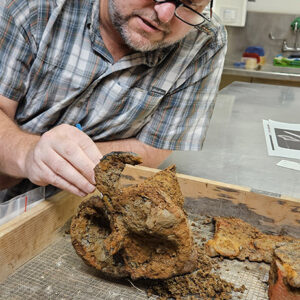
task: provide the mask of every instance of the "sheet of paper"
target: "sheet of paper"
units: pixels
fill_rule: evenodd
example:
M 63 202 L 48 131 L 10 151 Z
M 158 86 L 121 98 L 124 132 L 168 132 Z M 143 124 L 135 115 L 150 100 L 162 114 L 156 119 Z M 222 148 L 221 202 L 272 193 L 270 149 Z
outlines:
M 300 124 L 296 124 L 279 122 L 271 120 L 263 120 L 263 124 L 265 135 L 268 152 L 269 155 L 290 158 L 300 159 Z
M 281 160 L 281 161 L 277 163 L 277 165 L 283 167 L 295 170 L 300 171 L 300 163 L 295 162 L 293 161 Z

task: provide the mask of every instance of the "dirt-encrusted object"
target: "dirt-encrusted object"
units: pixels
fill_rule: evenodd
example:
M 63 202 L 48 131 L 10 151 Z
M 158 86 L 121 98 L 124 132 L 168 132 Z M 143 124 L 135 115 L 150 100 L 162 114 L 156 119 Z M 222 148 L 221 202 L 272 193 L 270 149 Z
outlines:
M 274 250 L 273 260 L 271 264 L 269 276 L 269 292 L 268 292 L 270 300 L 279 300 L 283 299 L 288 300 L 300 300 L 300 241 L 294 241 L 294 242 L 285 244 L 279 247 Z
M 245 289 L 245 285 L 239 288 L 235 288 L 233 284 L 221 279 L 219 275 L 214 273 L 213 270 L 218 268 L 218 264 L 213 259 L 206 255 L 204 249 L 199 247 L 198 250 L 198 263 L 197 270 L 192 273 L 173 277 L 169 279 L 153 281 L 149 284 L 148 291 L 149 296 L 153 294 L 160 296 L 160 299 L 180 299 L 186 296 L 191 296 L 187 299 L 208 299 L 223 300 L 232 299 L 232 291 L 243 293 Z
M 115 277 L 125 277 L 129 276 L 133 279 L 143 278 L 162 279 L 194 271 L 197 266 L 197 252 L 186 214 L 183 208 L 184 200 L 176 176 L 174 165 L 158 173 L 139 184 L 121 188 L 119 186 L 119 179 L 126 164 L 136 165 L 140 163 L 141 159 L 132 153 L 122 152 L 114 152 L 104 156 L 95 169 L 96 187 L 102 193 L 103 197 L 92 197 L 80 205 L 77 215 L 73 218 L 70 231 L 74 248 L 86 263 L 100 270 L 107 275 Z
M 244 260 L 247 258 L 252 261 L 271 263 L 274 249 L 277 244 L 284 242 L 290 242 L 296 239 L 288 236 L 280 236 L 268 235 L 263 233 L 251 225 L 238 218 L 226 217 L 214 217 L 215 225 L 215 231 L 214 238 L 206 243 L 205 248 L 208 254 L 213 257 L 219 255 L 231 258 L 237 258 L 240 260 Z

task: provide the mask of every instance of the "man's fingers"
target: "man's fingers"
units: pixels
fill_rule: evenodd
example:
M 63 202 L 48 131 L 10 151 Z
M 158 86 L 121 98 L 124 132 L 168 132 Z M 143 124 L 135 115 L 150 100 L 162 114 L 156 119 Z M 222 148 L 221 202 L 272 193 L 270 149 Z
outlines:
M 64 180 L 74 186 L 77 186 L 79 191 L 80 190 L 86 193 L 92 193 L 95 189 L 95 185 L 91 184 L 89 179 L 87 176 L 94 178 L 94 174 L 82 174 L 81 170 L 79 170 L 72 165 L 72 161 L 68 161 L 63 157 L 59 155 L 59 154 L 52 150 L 44 161 L 44 164 L 56 175 L 61 178 L 64 178 Z M 83 171 L 87 173 L 91 173 L 87 167 L 83 164 L 90 164 L 91 167 L 93 164 L 82 152 L 80 156 Z M 53 179 L 50 179 L 50 184 L 57 186 L 56 180 L 60 180 L 54 176 Z M 75 149 L 74 154 L 70 154 L 71 160 L 76 159 L 78 154 Z
M 48 139 L 50 143 L 51 148 L 59 154 L 62 158 L 66 160 L 84 176 L 90 183 L 95 184 L 94 173 L 94 168 L 100 160 L 102 156 L 99 150 L 96 145 L 89 136 L 75 127 L 68 125 L 64 124 L 57 127 L 51 132 L 46 133 Z
M 81 145 L 82 150 L 86 153 L 89 158 L 93 161 L 94 165 L 94 167 L 99 163 L 101 158 L 103 157 L 101 153 L 98 148 L 94 142 L 91 143 L 93 144 L 89 146 L 87 145 Z
M 84 152 L 90 158 L 94 164 L 94 166 L 99 163 L 99 162 L 102 157 L 102 155 L 99 150 L 95 143 L 93 141 L 89 136 L 82 132 L 77 130 L 76 134 L 74 136 L 75 142 L 79 143 L 78 144 Z
M 56 174 L 45 164 L 43 167 L 45 174 L 47 174 L 48 179 L 49 183 L 50 184 L 63 190 L 69 191 L 71 193 L 79 196 L 82 197 L 86 196 L 88 193 L 83 191 L 79 189 L 75 186 L 60 176 L 61 175 Z
M 37 142 L 28 153 L 24 170 L 25 177 L 29 178 L 34 183 L 41 185 L 51 184 L 55 186 L 81 196 L 93 192 L 95 189 L 94 168 L 102 156 L 96 145 L 85 133 L 70 125 L 64 124 L 58 126 L 43 134 Z
M 76 144 L 72 142 L 70 142 L 66 144 L 65 143 L 61 143 L 54 146 L 53 149 L 57 154 L 60 158 L 61 157 L 60 161 L 65 160 L 64 166 L 65 166 L 67 162 L 73 166 L 80 174 L 87 179 L 90 183 L 95 184 L 94 176 L 94 172 L 93 170 L 96 164 L 92 161 L 90 157 Z M 56 166 L 56 168 L 61 168 L 60 166 Z M 61 174 L 61 170 L 60 172 L 57 174 Z

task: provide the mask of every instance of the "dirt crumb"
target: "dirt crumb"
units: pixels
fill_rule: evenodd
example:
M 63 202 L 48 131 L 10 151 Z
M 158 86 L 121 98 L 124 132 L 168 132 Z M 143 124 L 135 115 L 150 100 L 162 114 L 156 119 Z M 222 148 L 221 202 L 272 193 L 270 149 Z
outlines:
M 211 216 L 207 216 L 206 218 L 202 223 L 203 225 L 207 225 L 213 222 L 213 218 Z
M 245 289 L 245 285 L 239 288 L 235 288 L 233 284 L 221 279 L 219 275 L 212 272 L 217 266 L 217 262 L 205 254 L 203 247 L 198 248 L 198 267 L 196 271 L 192 273 L 175 277 L 165 280 L 152 281 L 149 285 L 147 293 L 149 295 L 158 295 L 160 300 L 171 299 L 191 299 L 211 299 L 222 300 L 233 299 L 231 294 L 233 291 L 243 293 Z

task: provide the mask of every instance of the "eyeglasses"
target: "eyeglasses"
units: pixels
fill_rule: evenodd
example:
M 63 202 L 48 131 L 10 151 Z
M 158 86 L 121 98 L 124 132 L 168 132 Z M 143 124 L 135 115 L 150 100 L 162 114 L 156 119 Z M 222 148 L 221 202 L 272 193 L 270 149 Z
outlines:
M 168 0 L 170 1 L 162 0 L 155 0 L 153 1 L 160 4 L 170 2 L 174 3 L 176 7 L 175 12 L 175 16 L 183 22 L 191 26 L 196 26 L 198 29 L 200 25 L 201 25 L 207 21 L 207 22 L 211 22 L 212 14 L 213 0 L 211 0 L 210 5 L 210 18 L 207 17 L 201 13 L 198 12 L 181 1 L 179 0 Z

